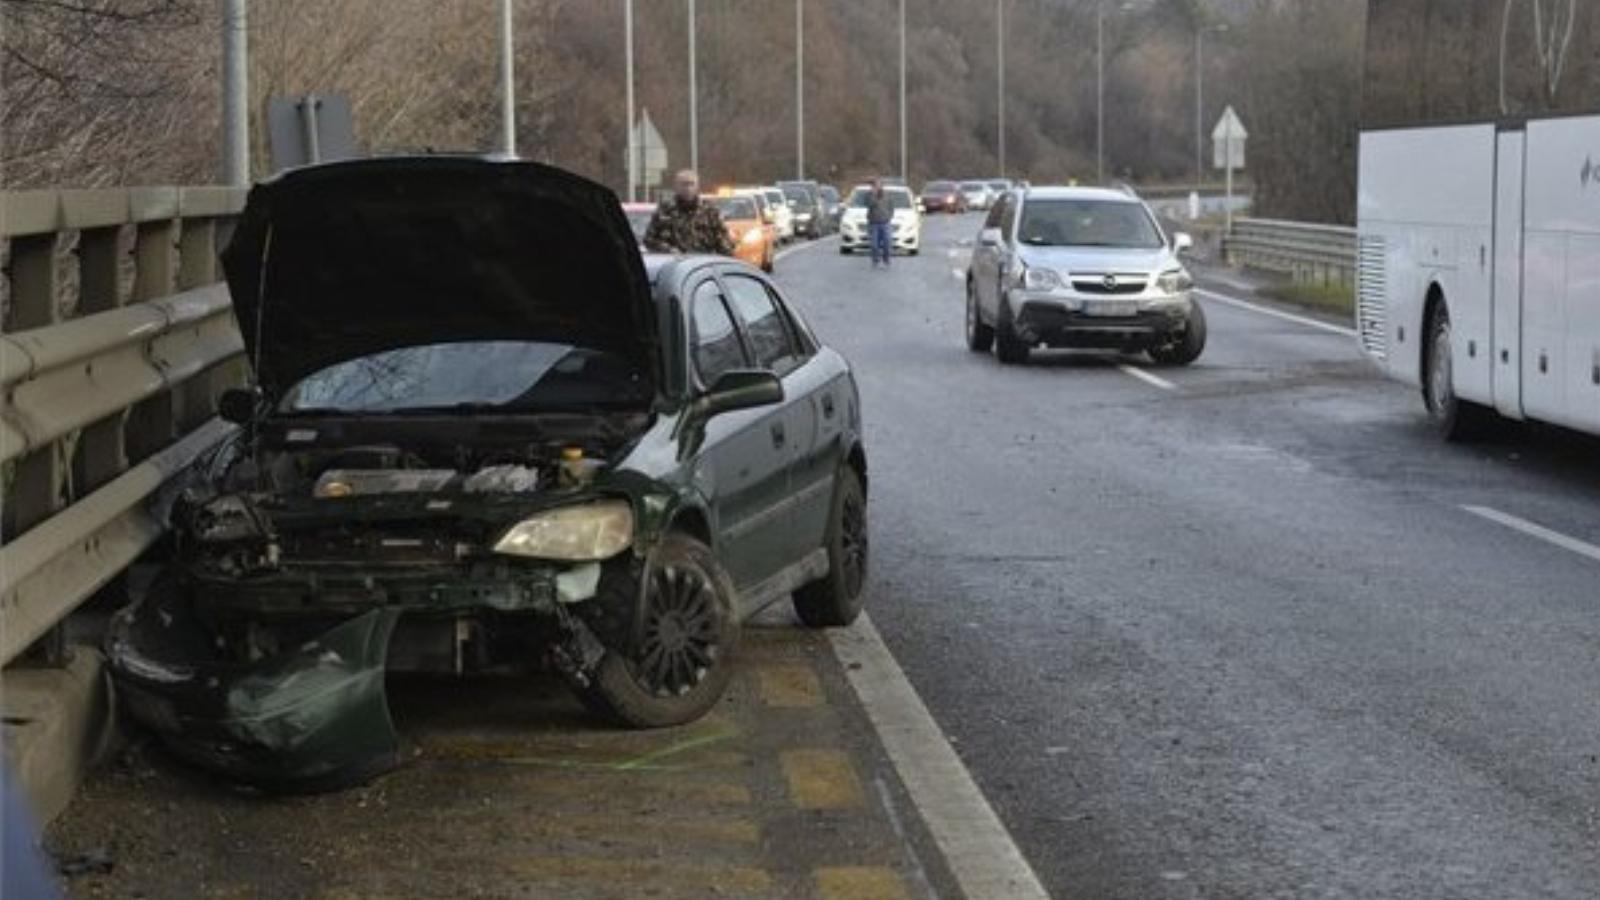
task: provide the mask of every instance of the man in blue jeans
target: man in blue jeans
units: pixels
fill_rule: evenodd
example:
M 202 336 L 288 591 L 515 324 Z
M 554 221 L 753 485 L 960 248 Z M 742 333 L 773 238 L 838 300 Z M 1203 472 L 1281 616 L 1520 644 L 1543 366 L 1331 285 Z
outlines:
M 885 267 L 889 266 L 892 249 L 891 240 L 891 226 L 894 210 L 892 201 L 884 189 L 881 179 L 873 179 L 871 193 L 867 200 L 867 214 L 868 232 L 871 256 L 874 267 L 880 264 Z

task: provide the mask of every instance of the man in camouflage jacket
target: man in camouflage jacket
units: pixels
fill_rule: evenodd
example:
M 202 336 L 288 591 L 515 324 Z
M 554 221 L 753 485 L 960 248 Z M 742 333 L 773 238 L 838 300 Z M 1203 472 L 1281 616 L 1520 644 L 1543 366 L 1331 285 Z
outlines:
M 732 254 L 734 245 L 716 207 L 700 202 L 698 174 L 691 170 L 682 170 L 675 176 L 675 195 L 659 205 L 645 233 L 643 242 L 647 250 L 654 252 Z

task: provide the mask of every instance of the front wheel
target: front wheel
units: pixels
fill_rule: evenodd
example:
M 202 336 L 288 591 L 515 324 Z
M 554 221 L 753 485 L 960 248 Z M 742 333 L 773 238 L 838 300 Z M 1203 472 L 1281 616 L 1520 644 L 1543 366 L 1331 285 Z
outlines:
M 1005 365 L 1018 365 L 1027 363 L 1030 353 L 1030 348 L 1016 333 L 1013 316 L 1007 299 L 1002 295 L 999 302 L 999 311 L 995 328 L 996 354 L 999 362 Z
M 842 627 L 853 623 L 860 613 L 863 605 L 862 589 L 866 576 L 869 552 L 865 493 L 860 477 L 852 467 L 845 465 L 839 472 L 824 543 L 829 565 L 828 573 L 822 578 L 797 590 L 792 597 L 796 613 L 803 623 L 811 628 Z
M 969 281 L 966 288 L 966 342 L 969 350 L 975 353 L 986 353 L 990 351 L 995 337 L 993 328 L 982 321 L 974 285 Z
M 588 706 L 623 725 L 635 728 L 658 728 L 684 724 L 698 719 L 721 698 L 731 677 L 731 658 L 739 636 L 732 583 L 708 547 L 688 535 L 673 533 L 663 538 L 644 571 L 644 596 L 640 611 L 638 646 L 629 654 L 609 649 L 597 667 L 590 684 L 579 692 Z M 628 592 L 639 586 L 631 581 L 616 588 Z
M 1196 361 L 1203 353 L 1207 339 L 1207 324 L 1203 310 L 1198 302 L 1192 302 L 1189 318 L 1182 338 L 1171 343 L 1150 349 L 1149 354 L 1156 363 L 1166 365 L 1187 366 Z
M 1451 324 L 1447 308 L 1442 303 L 1435 308 L 1429 322 L 1429 336 L 1424 364 L 1424 401 L 1436 429 L 1447 441 L 1462 442 L 1481 438 L 1491 429 L 1495 416 L 1491 410 L 1460 398 L 1454 393 Z

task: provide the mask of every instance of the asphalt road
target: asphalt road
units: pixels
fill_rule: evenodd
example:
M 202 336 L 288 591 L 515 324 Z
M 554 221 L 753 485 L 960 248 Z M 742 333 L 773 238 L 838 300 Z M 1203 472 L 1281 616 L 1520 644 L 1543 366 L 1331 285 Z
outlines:
M 1061 898 L 1600 897 L 1600 562 L 1468 511 L 1483 506 L 1600 544 L 1600 442 L 1556 431 L 1524 430 L 1479 447 L 1446 446 L 1428 432 L 1411 389 L 1377 380 L 1348 337 L 1210 302 L 1211 347 L 1192 369 L 1151 369 L 1170 389 L 1117 367 L 1142 361 L 1092 353 L 1052 353 L 1019 370 L 963 348 L 961 281 L 977 217 L 930 219 L 922 255 L 880 272 L 823 244 L 784 259 L 777 274 L 819 334 L 857 365 L 868 426 L 874 547 L 869 607 L 886 641 L 1048 888 Z

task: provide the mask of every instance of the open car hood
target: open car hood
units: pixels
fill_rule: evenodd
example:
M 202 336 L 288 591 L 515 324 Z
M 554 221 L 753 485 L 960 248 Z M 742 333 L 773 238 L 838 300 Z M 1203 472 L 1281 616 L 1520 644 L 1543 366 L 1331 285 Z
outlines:
M 472 340 L 525 340 L 561 343 L 617 353 L 658 385 L 661 377 L 656 315 L 639 249 L 615 194 L 603 186 L 555 168 L 527 162 L 466 157 L 411 157 L 345 161 L 293 170 L 254 187 L 222 259 L 237 318 L 259 385 L 272 396 L 333 363 L 401 347 Z

